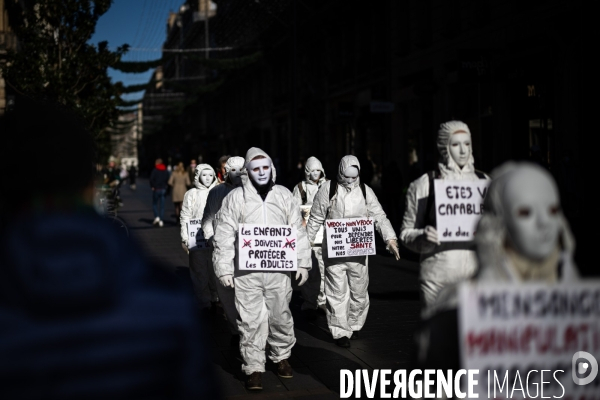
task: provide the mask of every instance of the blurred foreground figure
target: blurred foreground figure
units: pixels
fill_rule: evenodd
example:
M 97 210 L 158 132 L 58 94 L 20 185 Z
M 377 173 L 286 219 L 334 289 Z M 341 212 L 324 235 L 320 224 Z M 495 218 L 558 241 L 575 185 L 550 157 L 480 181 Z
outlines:
M 174 277 L 147 263 L 136 246 L 93 210 L 94 144 L 91 136 L 77 117 L 57 106 L 23 99 L 0 120 L 0 132 L 11 138 L 11 146 L 0 146 L 0 159 L 4 168 L 21 162 L 23 157 L 33 157 L 38 160 L 52 154 L 53 162 L 41 169 L 39 164 L 25 162 L 26 174 L 36 177 L 34 185 L 11 174 L 6 176 L 5 186 L 14 194 L 0 197 L 0 399 L 171 399 L 218 398 L 208 350 L 204 346 L 204 332 L 195 315 L 191 296 Z
M 325 269 L 322 254 L 322 243 L 324 232 L 324 228 L 322 224 L 312 246 L 312 268 L 309 273 L 309 278 L 306 284 L 301 287 L 301 292 L 304 299 L 301 308 L 307 319 L 312 320 L 316 319 L 317 315 L 317 309 L 324 311 L 326 307 L 325 284 Z M 299 183 L 294 187 L 293 194 L 300 204 L 305 225 L 309 218 L 311 207 L 316 194 L 323 183 L 328 182 L 321 162 L 315 157 L 309 157 L 305 166 L 305 179 Z
M 434 184 L 435 179 L 455 181 L 474 181 L 480 179 L 489 179 L 486 175 L 474 169 L 474 158 L 472 154 L 472 140 L 470 131 L 467 125 L 460 121 L 449 121 L 440 125 L 438 133 L 437 144 L 441 159 L 436 169 L 422 176 L 410 184 L 406 197 L 406 207 L 399 239 L 407 248 L 420 254 L 420 278 L 422 306 L 424 310 L 433 304 L 440 290 L 446 285 L 453 284 L 472 277 L 476 270 L 476 260 L 473 242 L 439 242 L 437 233 Z
M 556 283 L 577 281 L 579 275 L 573 261 L 574 239 L 561 210 L 558 189 L 551 175 L 541 167 L 531 163 L 508 162 L 492 172 L 492 180 L 485 202 L 485 212 L 479 222 L 475 238 L 479 269 L 474 281 L 489 283 L 512 283 L 516 285 L 526 282 Z M 457 315 L 457 286 L 453 285 L 442 290 L 426 317 L 424 325 L 418 335 L 419 348 L 418 363 L 423 368 L 459 369 L 459 345 Z

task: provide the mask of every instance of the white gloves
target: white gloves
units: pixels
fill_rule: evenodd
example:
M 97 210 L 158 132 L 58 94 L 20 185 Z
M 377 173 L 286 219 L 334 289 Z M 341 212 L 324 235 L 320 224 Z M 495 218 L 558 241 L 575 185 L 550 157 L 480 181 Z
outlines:
M 229 287 L 233 288 L 234 286 L 233 275 L 225 275 L 221 277 L 220 276 L 219 280 L 221 284 L 225 287 Z
M 189 254 L 189 250 L 186 243 L 184 242 L 182 242 L 182 248 L 187 252 L 185 253 Z
M 439 245 L 441 244 L 438 239 L 438 235 L 437 230 L 433 227 L 429 225 L 425 227 L 424 232 L 425 239 L 429 242 Z
M 400 260 L 400 257 L 398 247 L 398 243 L 396 239 L 392 239 L 387 242 L 387 250 L 394 255 L 396 260 Z
M 296 274 L 296 280 L 300 279 L 300 281 L 298 284 L 298 286 L 302 286 L 307 280 L 309 275 L 309 273 L 308 269 L 304 268 L 298 268 Z

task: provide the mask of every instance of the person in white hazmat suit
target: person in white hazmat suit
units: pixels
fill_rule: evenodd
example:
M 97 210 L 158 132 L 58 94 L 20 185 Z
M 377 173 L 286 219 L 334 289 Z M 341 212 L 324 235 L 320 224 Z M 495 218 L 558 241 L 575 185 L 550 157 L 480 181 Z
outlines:
M 559 191 L 553 178 L 548 172 L 538 165 L 527 162 L 507 162 L 491 172 L 492 178 L 485 201 L 485 211 L 477 225 L 477 233 L 475 237 L 478 271 L 471 280 L 479 283 L 520 285 L 526 282 L 546 283 L 550 284 L 576 282 L 581 279 L 574 261 L 575 240 L 560 207 Z M 461 369 L 458 329 L 458 283 L 443 288 L 433 305 L 425 315 L 421 326 L 417 331 L 417 354 L 412 367 L 426 369 Z
M 307 318 L 311 320 L 317 317 L 316 309 L 324 310 L 326 305 L 325 289 L 324 266 L 322 254 L 323 224 L 312 245 L 313 267 L 310 271 L 308 281 L 301 288 L 301 292 L 304 299 L 301 309 L 305 314 Z M 313 200 L 318 190 L 324 182 L 328 182 L 321 162 L 315 157 L 309 157 L 305 166 L 305 180 L 299 183 L 294 187 L 293 194 L 300 204 L 303 211 L 304 224 L 308 219 Z
M 191 219 L 202 219 L 206 202 L 210 190 L 218 184 L 214 170 L 209 164 L 198 164 L 195 169 L 195 174 L 193 183 L 195 187 L 187 191 L 184 196 L 180 218 L 180 233 L 182 242 L 182 246 L 189 255 L 189 268 L 195 294 L 200 308 L 204 310 L 209 310 L 212 303 L 216 304 L 219 300 L 217 290 L 216 278 L 213 271 L 212 264 L 212 248 L 206 248 L 188 249 L 188 224 Z
M 242 185 L 245 178 L 244 168 L 245 160 L 241 157 L 230 157 L 225 164 L 225 171 L 224 182 L 216 186 L 209 191 L 202 221 L 202 227 L 205 238 L 212 243 L 215 229 L 217 224 L 216 214 L 220 209 L 224 198 L 234 189 Z M 237 327 L 238 312 L 235 307 L 235 301 L 234 288 L 225 286 L 218 284 L 217 289 L 218 295 L 228 322 L 230 333 L 233 335 L 231 339 L 231 346 L 239 347 L 239 333 Z
M 387 249 L 399 259 L 397 239 L 393 228 L 372 189 L 361 183 L 359 178 L 360 164 L 355 156 L 347 155 L 340 161 L 336 183 L 332 181 L 328 184 L 323 184 L 315 196 L 307 225 L 309 240 L 313 242 L 326 219 L 337 219 L 359 217 L 369 217 L 374 220 L 375 228 L 387 244 Z M 350 347 L 349 338 L 356 339 L 365 322 L 370 304 L 367 290 L 369 282 L 367 256 L 329 258 L 325 249 L 323 256 L 325 268 L 325 290 L 327 302 L 327 319 L 329 328 L 337 344 L 342 347 Z M 327 250 L 327 236 L 325 234 L 322 247 Z
M 297 243 L 296 248 L 298 269 L 295 276 L 301 286 L 307 279 L 311 267 L 310 248 L 298 203 L 288 189 L 275 183 L 276 174 L 271 158 L 259 148 L 249 148 L 245 158 L 245 167 L 249 178 L 242 186 L 234 190 L 226 196 L 217 215 L 217 223 L 214 238 L 214 249 L 213 260 L 216 275 L 224 286 L 235 287 L 235 304 L 239 314 L 238 327 L 240 334 L 240 352 L 244 361 L 242 369 L 247 376 L 246 388 L 251 390 L 262 389 L 262 374 L 265 370 L 265 348 L 268 339 L 270 347 L 268 356 L 277 366 L 277 372 L 280 377 L 290 378 L 294 375 L 288 360 L 295 341 L 292 316 L 289 308 L 292 292 L 290 273 L 280 272 L 240 271 L 237 265 L 237 235 L 239 227 L 242 223 L 268 225 L 291 225 L 297 228 Z
M 466 124 L 460 121 L 450 121 L 440 125 L 437 141 L 437 145 L 441 158 L 436 170 L 423 175 L 409 185 L 406 197 L 406 206 L 400 233 L 400 240 L 407 248 L 420 254 L 420 289 L 423 312 L 432 305 L 439 291 L 446 285 L 464 280 L 472 276 L 476 270 L 476 261 L 473 242 L 439 242 L 435 219 L 435 206 L 434 179 L 474 181 L 480 179 L 490 179 L 480 171 L 475 170 L 470 130 Z

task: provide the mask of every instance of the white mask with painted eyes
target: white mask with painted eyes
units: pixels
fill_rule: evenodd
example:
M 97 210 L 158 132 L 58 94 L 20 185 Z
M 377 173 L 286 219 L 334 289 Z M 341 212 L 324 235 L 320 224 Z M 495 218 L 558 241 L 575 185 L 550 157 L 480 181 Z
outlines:
M 359 171 L 357 167 L 353 166 L 350 166 L 344 170 L 343 174 L 341 178 L 342 179 L 342 183 L 348 185 L 353 184 L 357 180 L 359 175 Z
M 312 170 L 309 175 L 310 179 L 314 182 L 316 182 L 320 179 L 322 172 L 319 170 Z
M 255 183 L 260 186 L 266 185 L 271 179 L 271 161 L 266 158 L 262 158 L 264 159 L 251 160 L 247 167 L 248 175 L 253 181 Z
M 242 173 L 241 168 L 231 168 L 228 174 L 230 180 L 233 185 L 236 186 L 242 183 Z
M 506 185 L 502 200 L 504 207 L 509 240 L 515 249 L 524 256 L 532 260 L 540 261 L 546 259 L 554 250 L 557 246 L 561 223 L 558 191 L 554 182 L 547 176 L 537 171 L 526 170 L 514 176 Z
M 200 175 L 199 180 L 205 187 L 209 187 L 212 183 L 214 180 L 214 172 L 213 172 L 209 170 L 203 170 Z
M 450 155 L 456 164 L 461 168 L 465 166 L 468 163 L 472 153 L 471 140 L 471 135 L 467 133 L 455 133 L 450 136 L 449 145 L 449 151 Z

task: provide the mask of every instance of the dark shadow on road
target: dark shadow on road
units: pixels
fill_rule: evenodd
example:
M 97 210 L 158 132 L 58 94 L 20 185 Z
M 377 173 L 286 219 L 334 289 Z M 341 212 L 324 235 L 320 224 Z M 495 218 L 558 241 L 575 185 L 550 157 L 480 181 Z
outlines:
M 396 300 L 413 301 L 417 301 L 420 299 L 420 295 L 418 291 L 395 291 L 391 292 L 383 292 L 379 293 L 375 292 L 369 292 L 369 296 L 371 299 L 386 300 Z

